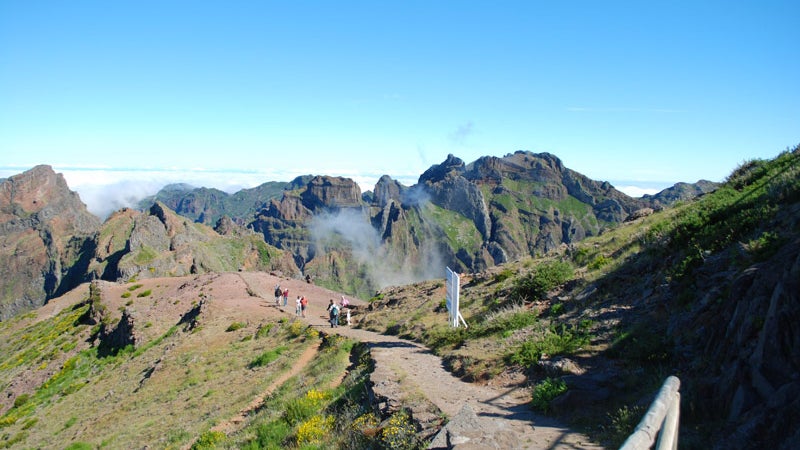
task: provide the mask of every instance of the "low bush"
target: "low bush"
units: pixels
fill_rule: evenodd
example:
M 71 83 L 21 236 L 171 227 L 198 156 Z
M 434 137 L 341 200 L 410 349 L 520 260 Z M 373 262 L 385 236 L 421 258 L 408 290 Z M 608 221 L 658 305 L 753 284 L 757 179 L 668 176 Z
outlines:
M 285 346 L 281 346 L 263 353 L 251 362 L 247 367 L 252 369 L 252 368 L 265 366 L 274 361 L 277 360 L 280 355 L 289 348 Z
M 563 324 L 559 326 L 552 325 L 544 334 L 540 339 L 532 339 L 524 342 L 518 346 L 505 356 L 506 362 L 520 365 L 524 367 L 529 367 L 538 362 L 542 355 L 554 356 L 559 355 L 567 355 L 572 354 L 590 342 L 590 336 L 586 329 L 579 327 L 571 327 Z
M 561 285 L 573 277 L 574 271 L 572 265 L 565 261 L 553 261 L 544 263 L 534 268 L 532 272 L 522 277 L 518 278 L 515 282 L 513 291 L 516 297 L 524 301 L 534 301 L 546 298 L 548 292 Z
M 227 327 L 226 332 L 230 332 L 238 330 L 246 327 L 246 324 L 241 322 L 233 322 Z
M 565 382 L 559 379 L 547 378 L 535 385 L 532 396 L 531 405 L 533 409 L 545 413 L 549 411 L 550 407 L 550 402 L 555 398 L 567 391 L 567 387 Z

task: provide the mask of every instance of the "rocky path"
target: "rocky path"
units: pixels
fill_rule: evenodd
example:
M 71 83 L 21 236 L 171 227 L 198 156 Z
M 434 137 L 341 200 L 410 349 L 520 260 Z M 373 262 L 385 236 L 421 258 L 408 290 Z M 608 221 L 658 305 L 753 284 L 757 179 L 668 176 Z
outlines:
M 461 435 L 463 448 L 581 449 L 602 449 L 599 445 L 593 443 L 584 435 L 572 431 L 560 425 L 552 419 L 536 415 L 529 407 L 530 396 L 528 390 L 523 388 L 500 389 L 490 386 L 464 382 L 445 369 L 440 358 L 420 344 L 395 337 L 343 326 L 331 330 L 324 315 L 314 309 L 306 320 L 327 332 L 335 332 L 369 344 L 376 367 L 372 377 L 378 389 L 394 391 L 399 401 L 412 400 L 421 395 L 432 403 L 450 419 L 461 413 L 465 405 L 475 413 L 484 430 L 492 430 L 494 437 Z
M 242 272 L 241 277 L 250 290 L 274 308 L 276 313 L 294 316 L 294 297 L 304 294 L 310 301 L 306 321 L 322 332 L 334 332 L 363 342 L 370 346 L 376 369 L 371 376 L 376 394 L 384 393 L 390 403 L 389 408 L 407 404 L 430 402 L 451 421 L 446 428 L 466 415 L 476 419 L 477 423 L 468 425 L 469 431 L 454 431 L 448 443 L 462 449 L 497 448 L 541 449 L 603 449 L 583 435 L 568 429 L 552 419 L 535 414 L 529 407 L 530 391 L 522 387 L 502 389 L 494 386 L 468 383 L 454 376 L 444 368 L 441 359 L 425 347 L 415 342 L 345 326 L 330 328 L 325 309 L 330 299 L 338 300 L 338 294 L 299 280 L 280 279 Z M 273 306 L 272 288 L 279 282 L 290 289 L 289 307 L 281 308 Z M 299 361 L 296 365 L 299 371 L 308 361 Z M 442 446 L 441 435 L 434 442 Z M 354 305 L 364 303 L 353 299 Z M 424 414 L 424 410 L 414 414 Z

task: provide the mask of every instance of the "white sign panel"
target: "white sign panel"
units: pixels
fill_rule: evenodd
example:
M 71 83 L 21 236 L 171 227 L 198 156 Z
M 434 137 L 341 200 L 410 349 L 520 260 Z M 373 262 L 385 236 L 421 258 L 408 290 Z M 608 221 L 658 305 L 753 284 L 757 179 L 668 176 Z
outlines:
M 460 282 L 460 276 L 448 267 L 446 269 L 446 305 L 448 310 L 450 327 L 459 327 L 459 321 L 464 324 L 465 328 L 467 326 L 463 318 L 460 313 L 459 308 Z

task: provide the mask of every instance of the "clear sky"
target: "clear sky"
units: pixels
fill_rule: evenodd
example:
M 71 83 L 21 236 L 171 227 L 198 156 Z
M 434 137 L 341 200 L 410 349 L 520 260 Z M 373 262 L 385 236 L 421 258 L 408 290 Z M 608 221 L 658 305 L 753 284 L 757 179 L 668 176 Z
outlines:
M 453 154 L 469 163 L 482 156 L 501 156 L 519 150 L 555 153 L 567 167 L 634 193 L 700 179 L 721 180 L 744 160 L 772 157 L 800 141 L 800 1 L 403 1 L 79 1 L 0 0 L 0 177 L 16 174 L 38 164 L 51 164 L 88 203 L 96 202 L 99 184 L 115 183 L 130 195 L 155 189 L 166 181 L 184 181 L 226 189 L 254 186 L 266 181 L 288 181 L 299 174 L 347 175 L 368 191 L 383 173 L 411 185 L 425 169 Z

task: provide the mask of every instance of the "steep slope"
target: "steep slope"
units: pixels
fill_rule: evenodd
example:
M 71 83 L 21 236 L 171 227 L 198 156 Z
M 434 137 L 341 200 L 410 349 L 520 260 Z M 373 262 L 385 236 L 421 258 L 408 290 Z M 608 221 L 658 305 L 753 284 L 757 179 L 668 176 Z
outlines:
M 374 299 L 361 323 L 368 328 L 420 340 L 445 358 L 455 373 L 473 379 L 504 383 L 514 379 L 534 385 L 534 406 L 585 427 L 586 432 L 610 446 L 618 446 L 636 424 L 665 376 L 673 374 L 682 379 L 681 448 L 792 448 L 797 444 L 800 406 L 797 400 L 798 347 L 796 323 L 800 317 L 800 146 L 767 161 L 752 161 L 744 165 L 713 193 L 620 226 L 537 259 L 522 259 L 462 277 L 462 312 L 470 328 L 449 329 L 443 324 L 445 287 L 441 280 L 382 290 Z
M 42 165 L 4 180 L 0 184 L 0 320 L 4 320 L 14 315 L 43 305 L 48 299 L 66 292 L 84 280 L 86 268 L 93 252 L 93 236 L 100 226 L 100 220 L 89 213 L 76 192 L 70 191 L 62 175 L 54 172 L 50 166 Z

